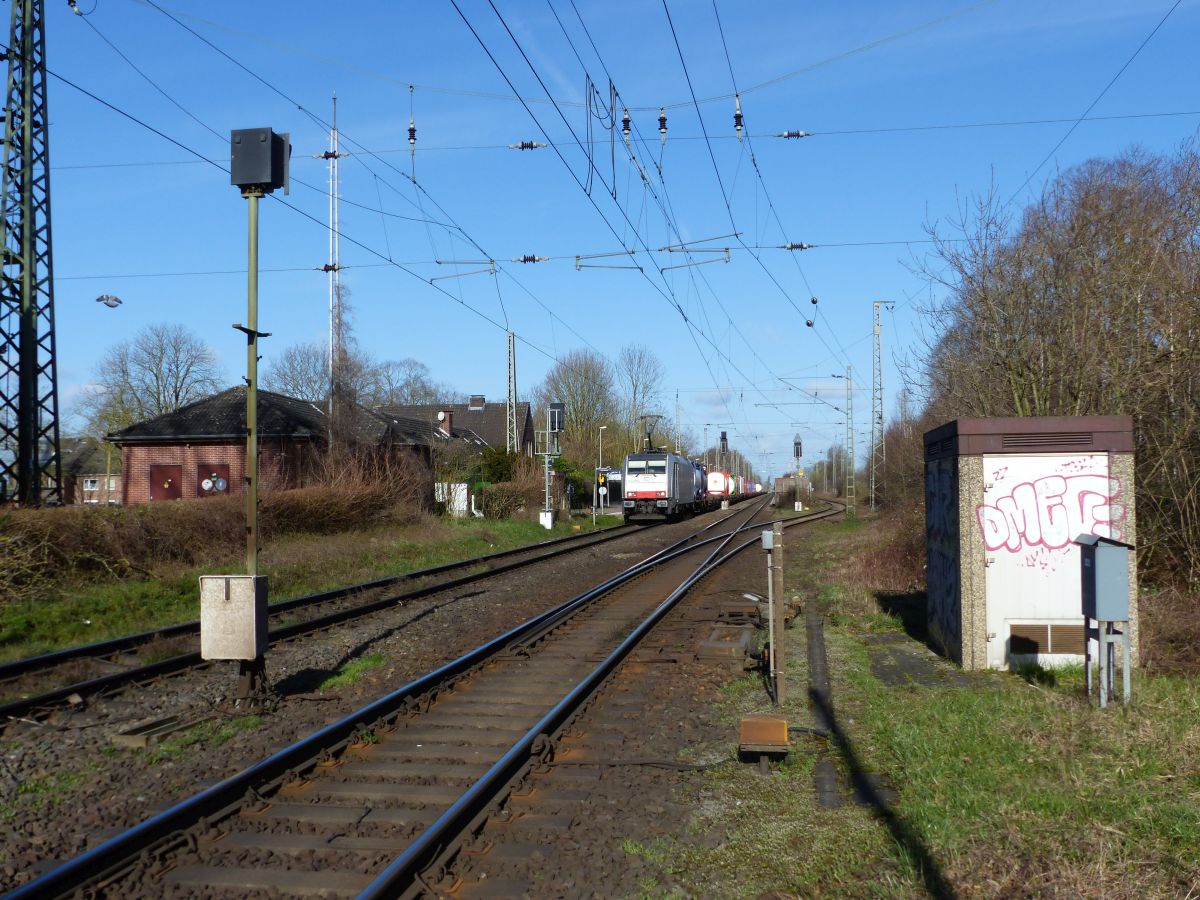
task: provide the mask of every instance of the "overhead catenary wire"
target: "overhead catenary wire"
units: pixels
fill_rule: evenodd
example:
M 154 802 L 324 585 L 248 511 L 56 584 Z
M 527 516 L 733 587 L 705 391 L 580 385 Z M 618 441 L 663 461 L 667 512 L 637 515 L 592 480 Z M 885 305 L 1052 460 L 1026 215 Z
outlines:
M 1119 114 L 1078 118 L 1048 118 L 969 123 L 957 123 L 841 129 L 825 129 L 802 132 L 807 137 L 821 137 L 979 129 L 1078 123 L 1083 124 L 1163 118 L 1200 117 L 1200 110 Z M 202 165 L 198 160 L 184 159 L 178 160 L 116 161 L 108 162 L 58 164 L 51 166 L 51 171 L 183 166 Z M 511 144 L 469 144 L 431 145 L 415 148 L 401 147 L 366 150 L 367 155 L 377 156 L 413 152 L 420 154 L 443 152 L 496 150 L 511 149 Z M 704 140 L 704 135 L 685 135 L 673 134 L 670 140 L 691 142 Z M 736 135 L 712 134 L 710 141 L 736 140 Z M 559 141 L 560 144 L 585 144 L 589 142 Z M 354 152 L 345 152 L 346 157 L 354 156 Z M 306 161 L 301 157 L 292 163 Z M 766 136 L 781 137 L 780 133 Z M 639 144 L 642 139 L 631 139 Z
M 561 150 L 529 106 L 524 103 L 526 111 L 542 133 L 544 138 L 614 236 L 620 241 L 617 231 L 563 155 Z M 688 332 L 694 342 L 696 334 L 700 334 L 723 357 L 723 351 L 701 330 L 689 318 L 677 299 L 657 285 L 642 272 L 643 276 L 667 302 L 674 306 L 688 326 Z M 497 70 L 509 86 L 513 87 L 510 77 L 455 0 L 451 0 L 451 4 Z M 547 96 L 551 95 L 536 68 L 532 63 L 501 13 L 489 0 L 489 4 L 511 40 Z M 570 132 L 577 138 L 562 111 L 554 106 Z M 628 216 L 618 203 L 618 208 L 628 223 Z M 595 169 L 594 162 L 589 156 L 588 162 L 590 169 Z M 697 345 L 704 365 L 709 365 Z M 602 183 L 604 177 L 597 172 Z
M 1006 205 L 1011 203 L 1032 181 L 1037 174 L 1063 145 L 1084 119 L 1098 104 L 1149 43 L 1179 6 L 1183 0 L 1176 0 L 1158 22 L 1096 96 L 1079 117 L 1075 119 L 1062 137 L 1029 174 L 1009 199 Z
M 662 212 L 666 222 L 677 238 L 678 246 L 682 247 L 691 242 L 684 241 L 681 230 L 674 215 L 664 174 L 661 165 L 657 166 L 657 176 L 663 191 L 661 199 L 651 186 L 647 174 L 638 161 L 630 143 L 626 142 L 632 164 L 636 167 L 643 182 L 645 190 L 649 192 Z M 612 77 L 586 24 L 583 19 L 575 2 L 571 0 L 572 8 L 580 25 L 605 73 L 611 83 Z M 747 340 L 714 291 L 709 287 L 710 292 L 725 316 L 731 327 L 739 336 L 757 360 L 769 369 L 759 355 L 753 345 Z M 702 274 L 694 271 L 695 266 L 689 266 L 689 275 L 699 303 L 701 311 L 708 323 L 708 327 L 712 331 L 712 323 L 708 319 L 707 310 L 699 296 L 699 290 L 696 284 L 697 273 L 707 283 Z M 561 29 L 581 65 L 587 71 L 586 67 L 561 21 L 555 13 Z M 705 364 L 710 376 L 716 385 L 717 380 L 705 358 Z M 665 123 L 660 112 L 660 137 L 665 129 Z M 722 353 L 720 357 L 732 364 L 732 360 Z M 553 11 L 553 3 L 547 0 L 548 4 Z M 660 276 L 665 269 L 660 267 Z M 638 140 L 642 140 L 639 131 Z M 738 368 L 739 374 L 745 376 Z M 724 397 L 721 402 L 725 403 Z M 623 119 L 623 128 L 625 123 Z
M 790 70 L 780 73 L 744 89 L 743 95 L 776 85 L 922 32 L 976 11 L 998 0 L 978 0 L 952 11 Z M 150 0 L 135 0 L 163 11 L 169 10 L 176 15 L 228 33 L 308 59 L 339 67 L 362 76 L 406 87 L 409 81 L 344 61 L 332 56 L 293 46 L 261 33 L 237 28 L 198 16 L 193 13 L 169 8 Z M 587 102 L 555 97 L 549 94 L 545 97 L 524 97 L 511 85 L 512 95 L 468 88 L 416 83 L 415 88 L 429 93 L 534 104 L 556 104 L 563 107 L 584 108 Z M 652 106 L 628 106 L 631 112 L 657 112 L 660 105 L 669 110 L 691 106 L 692 100 L 680 100 Z M 700 98 L 700 105 L 727 102 L 734 98 L 730 93 Z
M 725 188 L 711 143 L 706 141 L 706 145 L 721 194 L 733 231 L 738 240 L 782 294 L 803 319 L 803 316 L 790 294 L 764 264 L 759 256 L 751 250 L 741 238 L 733 213 L 729 196 Z M 689 89 L 694 101 L 696 97 L 694 88 L 670 12 L 667 0 L 663 0 L 663 9 Z M 699 104 L 695 102 L 695 108 L 702 132 L 707 137 L 707 130 Z M 811 291 L 811 287 L 801 269 L 801 275 L 806 287 Z M 749 137 L 747 129 L 747 142 Z M 735 83 L 735 95 L 737 94 Z M 730 69 L 732 76 L 732 65 Z
M 46 74 L 117 114 L 159 137 L 227 175 L 230 171 L 223 165 L 125 110 L 102 98 L 73 81 L 46 67 Z M 384 254 L 344 232 L 339 232 L 338 237 L 379 258 L 386 265 L 399 270 L 419 281 L 430 286 L 451 301 L 465 308 L 476 316 L 499 330 L 509 331 L 506 325 L 492 318 L 482 311 L 435 284 L 431 285 L 428 280 L 403 264 L 387 258 Z M 269 194 L 270 199 L 324 229 L 328 230 L 328 223 L 274 194 Z M 519 333 L 513 333 L 526 346 L 556 363 L 560 362 L 557 357 Z M 8 54 L 10 49 L 0 44 L 0 50 Z
M 415 178 L 415 172 L 410 176 L 379 156 L 341 130 L 340 136 L 346 143 L 359 148 L 360 152 L 346 154 L 362 164 L 367 171 L 377 179 L 376 184 L 382 183 L 418 209 L 422 217 L 413 220 L 437 225 L 446 231 L 452 242 L 456 233 L 477 250 L 490 258 L 494 258 L 460 225 L 446 211 Z M 155 9 L 202 42 L 268 89 L 297 108 L 319 127 L 327 131 L 330 127 L 329 123 L 227 52 L 190 27 L 154 0 L 139 0 Z M 361 159 L 362 155 L 370 156 L 410 182 L 418 197 L 417 202 L 410 200 L 397 188 L 385 179 L 381 178 Z M 447 221 L 441 222 L 429 218 L 421 202 L 422 197 L 429 201 Z M 539 300 L 539 304 L 574 334 L 579 333 L 552 310 Z M 386 212 L 381 208 L 377 210 L 348 200 L 343 201 L 370 211 L 402 218 L 409 218 Z M 508 318 L 501 292 L 497 283 L 496 290 L 501 312 L 507 324 Z M 533 297 L 533 293 L 526 288 L 510 273 L 504 272 Z M 557 361 L 557 357 L 538 347 L 538 351 Z M 457 302 L 469 307 L 462 296 L 461 287 Z M 410 121 L 413 85 L 410 83 Z M 517 335 L 525 343 L 529 343 L 526 338 Z
M 753 344 L 746 338 L 734 319 L 722 303 L 719 295 L 713 288 L 701 271 L 696 270 L 696 266 L 689 266 L 688 274 L 691 281 L 692 288 L 694 288 L 703 316 L 708 320 L 708 314 L 707 309 L 700 297 L 700 288 L 698 288 L 697 277 L 703 282 L 712 298 L 725 316 L 727 321 L 730 325 L 731 330 L 736 333 L 754 357 L 768 372 L 772 371 L 766 361 L 764 361 Z M 643 184 L 649 188 L 650 194 L 659 205 L 666 222 L 679 242 L 679 246 L 683 246 L 697 241 L 684 241 L 682 231 L 680 228 L 672 207 L 670 192 L 667 187 L 665 175 L 660 167 L 658 173 L 659 183 L 662 189 L 662 196 L 660 199 L 657 193 L 650 186 L 645 171 L 638 166 L 638 171 L 642 175 Z M 583 19 L 577 5 L 575 4 L 575 0 L 571 0 L 571 8 L 575 11 L 576 17 L 580 23 L 584 35 L 586 35 L 596 57 L 600 61 L 600 65 L 604 68 L 606 75 L 611 82 L 612 78 L 598 47 L 596 47 L 595 41 L 586 23 Z M 732 414 L 727 402 L 726 397 L 722 394 L 721 401 L 726 407 L 726 412 Z M 630 157 L 632 162 L 637 166 L 636 156 L 632 152 L 630 147 Z M 567 41 L 572 43 L 572 49 L 574 49 L 574 44 L 564 28 L 563 31 Z M 744 379 L 746 375 L 741 371 L 737 370 L 740 375 L 741 373 Z M 712 331 L 712 322 L 708 322 L 709 328 Z M 713 377 L 712 371 L 709 367 L 709 376 Z M 577 52 L 576 53 L 576 59 L 581 59 Z M 767 399 L 766 395 L 762 395 L 765 401 Z M 643 140 L 639 133 L 638 139 Z M 733 236 L 731 235 L 720 235 L 723 236 Z M 559 27 L 562 28 L 562 22 Z M 714 385 L 716 380 L 714 376 Z M 724 359 L 728 359 L 726 355 Z
M 688 274 L 699 299 L 699 289 L 696 283 L 697 276 L 704 283 L 713 299 L 726 317 L 732 331 L 737 334 L 755 358 L 769 373 L 778 378 L 762 358 L 755 347 L 745 336 L 725 307 L 719 296 L 709 283 L 702 271 L 697 271 L 694 266 L 689 268 Z M 659 205 L 664 215 L 665 220 L 674 232 L 681 246 L 687 243 L 695 243 L 684 241 L 681 230 L 675 217 L 664 173 L 660 167 L 657 174 L 663 193 L 661 200 L 651 188 L 651 194 Z M 572 7 L 581 26 L 590 43 L 593 51 L 611 82 L 612 78 L 597 47 L 589 29 L 583 19 L 574 0 L 571 0 Z M 707 311 L 701 299 L 700 307 L 703 314 L 707 317 Z M 645 173 L 639 169 L 645 184 L 649 186 Z M 636 163 L 636 159 L 633 155 L 631 150 L 631 159 Z M 764 393 L 763 398 L 768 399 Z M 724 396 L 721 401 L 725 403 Z M 567 36 L 569 43 L 571 38 Z M 745 375 L 739 370 L 739 374 Z M 712 327 L 710 322 L 708 327 Z

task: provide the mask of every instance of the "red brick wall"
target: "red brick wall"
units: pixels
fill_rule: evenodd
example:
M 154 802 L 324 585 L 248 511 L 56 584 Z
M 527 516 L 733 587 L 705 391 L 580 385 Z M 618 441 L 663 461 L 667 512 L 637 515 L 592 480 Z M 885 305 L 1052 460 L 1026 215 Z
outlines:
M 229 494 L 240 494 L 245 492 L 245 445 L 241 443 L 221 443 L 217 444 L 187 444 L 165 445 L 160 444 L 126 445 L 122 447 L 123 503 L 149 503 L 149 470 L 151 465 L 181 465 L 182 500 L 199 498 L 197 471 L 199 465 L 229 465 Z M 299 485 L 304 448 L 294 443 L 282 445 L 264 443 L 259 446 L 259 462 L 260 490 Z

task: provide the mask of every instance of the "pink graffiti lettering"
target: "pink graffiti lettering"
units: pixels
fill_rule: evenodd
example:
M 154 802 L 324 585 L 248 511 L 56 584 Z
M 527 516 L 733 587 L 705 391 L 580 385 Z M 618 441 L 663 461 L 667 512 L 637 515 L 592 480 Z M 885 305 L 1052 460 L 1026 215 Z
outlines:
M 977 518 L 985 546 L 990 552 L 1004 548 L 1015 554 L 1025 547 L 1063 548 L 1083 532 L 1116 539 L 1120 536 L 1117 524 L 1125 518 L 1125 507 L 1114 502 L 1121 494 L 1119 481 L 1102 475 L 1085 474 L 1070 476 L 1052 475 L 1014 486 L 1010 494 L 999 498 L 992 504 L 982 504 L 977 509 Z

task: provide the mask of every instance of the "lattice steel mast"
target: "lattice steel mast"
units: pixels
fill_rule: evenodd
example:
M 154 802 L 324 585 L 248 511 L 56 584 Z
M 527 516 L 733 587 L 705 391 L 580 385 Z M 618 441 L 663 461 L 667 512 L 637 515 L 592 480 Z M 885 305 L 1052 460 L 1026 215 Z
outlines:
M 852 516 L 855 512 L 856 501 L 855 478 L 855 460 L 854 445 L 852 371 L 851 367 L 847 365 L 845 378 L 846 384 L 846 450 L 845 473 L 845 490 L 846 514 Z
M 872 407 L 870 456 L 870 482 L 871 510 L 877 509 L 877 477 L 881 463 L 880 456 L 882 448 L 883 412 L 882 364 L 881 351 L 881 303 L 874 300 L 873 305 Z
M 48 126 L 45 57 L 45 22 L 43 0 L 13 0 L 8 62 L 4 144 L 0 182 L 0 244 L 4 249 L 0 282 L 0 467 L 6 484 L 5 499 L 14 498 L 24 506 L 61 501 L 61 473 L 53 305 Z
M 508 453 L 516 453 L 520 451 L 520 445 L 517 424 L 517 385 L 515 333 L 509 331 L 507 335 L 507 386 L 506 409 L 506 449 Z

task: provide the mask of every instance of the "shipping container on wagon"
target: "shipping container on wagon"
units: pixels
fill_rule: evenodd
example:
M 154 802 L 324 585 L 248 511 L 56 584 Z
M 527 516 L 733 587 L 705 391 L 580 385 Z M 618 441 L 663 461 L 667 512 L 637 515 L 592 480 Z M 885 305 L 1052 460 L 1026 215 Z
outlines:
M 928 432 L 924 435 L 928 631 L 946 654 L 967 669 L 1004 668 L 1034 661 L 1044 666 L 1082 662 L 1084 647 L 1079 536 L 1090 534 L 1136 544 L 1136 522 L 1132 419 L 1122 416 L 957 419 Z M 1136 554 L 1129 553 L 1131 654 L 1137 665 Z
M 731 492 L 732 484 L 730 474 L 719 470 L 713 470 L 708 473 L 707 480 L 707 495 L 714 497 L 728 497 Z

